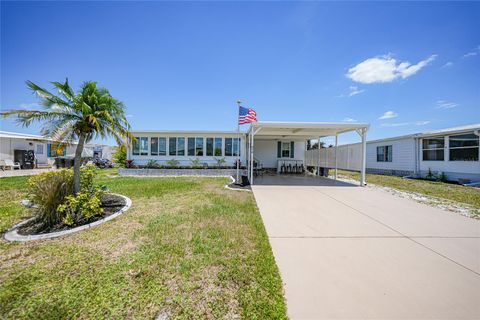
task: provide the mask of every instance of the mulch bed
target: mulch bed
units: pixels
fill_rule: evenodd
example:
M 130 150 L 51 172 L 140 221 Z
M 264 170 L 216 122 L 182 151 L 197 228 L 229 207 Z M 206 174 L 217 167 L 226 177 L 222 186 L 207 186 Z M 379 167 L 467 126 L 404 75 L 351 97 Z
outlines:
M 121 209 L 126 205 L 125 199 L 117 195 L 111 194 L 105 194 L 102 198 L 102 202 L 103 214 L 94 217 L 88 220 L 83 221 L 80 223 L 69 226 L 63 224 L 59 224 L 48 228 L 44 228 L 40 222 L 33 220 L 19 227 L 18 232 L 21 235 L 31 235 L 48 233 L 66 230 L 70 229 L 94 222 L 107 217 L 115 213 Z

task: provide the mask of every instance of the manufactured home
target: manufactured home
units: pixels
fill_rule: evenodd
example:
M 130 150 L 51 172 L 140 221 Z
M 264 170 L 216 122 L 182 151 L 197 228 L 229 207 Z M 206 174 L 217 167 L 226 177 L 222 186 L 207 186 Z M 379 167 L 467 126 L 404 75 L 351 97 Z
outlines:
M 163 166 L 190 166 L 193 162 L 210 167 L 221 166 L 235 166 L 238 160 L 253 184 L 254 166 L 260 166 L 273 172 L 279 172 L 286 167 L 293 171 L 307 166 L 307 140 L 316 139 L 329 136 L 337 136 L 342 133 L 356 131 L 364 143 L 360 145 L 365 146 L 368 124 L 303 122 L 273 122 L 263 121 L 252 123 L 246 132 L 228 131 L 187 131 L 137 130 L 132 131 L 135 139 L 127 153 L 127 158 L 134 161 L 136 166 L 145 166 L 152 161 Z M 365 153 L 360 152 L 359 157 L 360 164 L 358 171 L 365 167 Z M 364 185 L 364 173 L 360 182 Z
M 473 182 L 480 181 L 479 142 L 479 136 L 480 124 L 470 125 L 389 138 L 367 141 L 366 162 L 366 171 L 372 173 L 388 174 L 402 176 L 414 175 L 425 176 L 430 172 L 437 175 L 444 173 L 448 180 L 469 180 Z M 360 149 L 360 144 L 339 145 L 339 151 Z
M 19 160 L 14 158 L 16 153 L 18 156 L 18 151 L 33 151 L 36 161 L 37 166 L 51 166 L 54 162 L 54 158 L 60 156 L 74 156 L 76 144 L 68 146 L 62 150 L 55 150 L 55 142 L 51 139 L 38 135 L 24 134 L 4 131 L 0 131 L 0 160 L 8 160 L 17 161 Z M 86 144 L 84 148 L 84 153 L 92 157 L 95 157 L 111 159 L 111 147 L 106 145 L 96 144 Z

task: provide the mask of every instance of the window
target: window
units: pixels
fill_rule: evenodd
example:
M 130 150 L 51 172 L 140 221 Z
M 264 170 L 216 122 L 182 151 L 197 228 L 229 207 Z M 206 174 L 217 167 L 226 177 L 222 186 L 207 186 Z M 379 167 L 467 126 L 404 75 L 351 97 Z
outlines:
M 444 161 L 444 139 L 443 137 L 441 138 L 427 139 L 423 139 L 422 141 L 422 145 L 423 161 Z
M 185 154 L 185 139 L 184 137 L 181 137 L 177 138 L 177 155 L 180 156 L 184 156 Z
M 164 137 L 160 138 L 158 138 L 158 155 L 161 156 L 166 156 L 166 138 Z
M 196 137 L 195 140 L 195 155 L 198 156 L 203 156 L 204 150 L 203 152 L 204 138 L 202 137 Z
M 150 155 L 154 156 L 158 155 L 158 138 L 156 137 L 151 137 L 150 144 Z
M 479 161 L 479 137 L 474 134 L 462 134 L 464 135 L 449 136 L 449 161 Z
M 215 156 L 222 156 L 222 138 L 215 138 L 215 147 L 214 152 Z
M 148 155 L 148 138 L 146 137 L 136 137 L 136 139 L 133 143 L 133 155 Z
M 392 162 L 392 146 L 390 145 L 388 146 L 378 146 L 377 149 L 377 162 Z
M 282 158 L 289 158 L 290 156 L 290 142 L 282 142 L 282 148 L 281 152 Z
M 172 156 L 184 156 L 185 154 L 185 138 L 183 137 L 169 137 L 169 155 Z
M 172 156 L 176 156 L 176 137 L 169 137 L 169 155 Z
M 232 138 L 225 138 L 225 156 L 232 156 L 233 154 L 233 143 Z
M 233 152 L 233 156 L 240 156 L 240 138 L 233 138 L 233 147 L 232 145 Z
M 190 136 L 187 140 L 188 146 L 188 156 L 194 156 L 195 154 L 195 138 L 191 137 Z
M 213 150 L 214 152 L 213 143 L 213 138 L 206 138 L 206 156 L 213 156 Z
M 44 145 L 42 144 L 37 144 L 36 147 L 36 154 L 43 155 L 44 151 Z

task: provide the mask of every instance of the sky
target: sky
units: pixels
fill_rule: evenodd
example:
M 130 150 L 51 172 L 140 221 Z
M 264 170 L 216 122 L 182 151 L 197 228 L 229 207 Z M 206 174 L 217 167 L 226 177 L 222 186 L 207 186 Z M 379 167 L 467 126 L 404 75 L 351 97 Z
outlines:
M 63 81 L 66 77 L 76 90 L 84 80 L 92 80 L 109 89 L 112 96 L 124 102 L 128 119 L 133 129 L 164 130 L 236 130 L 237 116 L 237 100 L 242 100 L 245 107 L 255 108 L 259 121 L 361 122 L 371 124 L 367 139 L 376 139 L 480 122 L 480 3 L 469 2 L 146 2 L 9 2 L 1 1 L 0 103 L 2 111 L 13 108 L 37 108 L 37 97 L 26 88 L 25 81 L 30 80 L 51 90 L 50 81 Z M 0 130 L 39 134 L 39 124 L 23 129 L 11 119 L 1 120 Z M 340 136 L 340 143 L 355 142 L 359 138 L 353 134 Z

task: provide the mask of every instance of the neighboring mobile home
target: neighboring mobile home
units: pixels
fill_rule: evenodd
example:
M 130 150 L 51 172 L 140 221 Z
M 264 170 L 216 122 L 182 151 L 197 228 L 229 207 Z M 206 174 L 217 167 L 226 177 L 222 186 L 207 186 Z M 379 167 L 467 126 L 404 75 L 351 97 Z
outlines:
M 480 181 L 479 142 L 479 136 L 480 124 L 476 124 L 458 127 L 383 139 L 367 141 L 366 171 L 372 173 L 390 174 L 402 176 L 413 175 L 425 176 L 430 171 L 435 174 L 445 173 L 448 180 L 464 179 L 474 181 Z M 339 146 L 340 150 L 346 148 L 354 149 L 357 144 Z
M 15 150 L 33 150 L 35 154 L 35 157 L 39 166 L 45 166 L 53 164 L 54 160 L 53 159 L 58 156 L 74 156 L 76 144 L 73 144 L 65 148 L 58 153 L 55 149 L 53 140 L 39 135 L 34 135 L 0 131 L 0 160 L 10 160 L 15 161 Z M 111 149 L 109 146 L 97 144 L 85 144 L 85 153 L 87 153 L 93 157 L 101 157 L 111 159 Z

